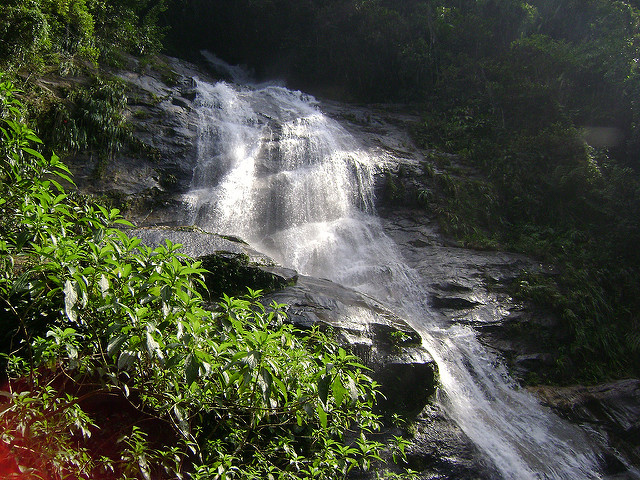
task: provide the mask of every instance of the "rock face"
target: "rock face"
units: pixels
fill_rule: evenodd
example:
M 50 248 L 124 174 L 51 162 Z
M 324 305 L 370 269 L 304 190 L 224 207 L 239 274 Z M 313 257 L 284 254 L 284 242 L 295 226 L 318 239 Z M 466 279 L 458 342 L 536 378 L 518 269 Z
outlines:
M 263 302 L 267 305 L 273 302 L 287 304 L 287 316 L 294 324 L 305 329 L 318 325 L 322 328 L 332 330 L 339 343 L 353 351 L 372 371 L 371 377 L 380 384 L 384 398 L 379 403 L 382 413 L 402 413 L 415 415 L 423 409 L 436 389 L 437 365 L 422 346 L 420 336 L 405 322 L 371 298 L 327 280 L 298 275 L 295 271 L 277 266 L 270 258 L 252 249 L 241 240 L 209 233 L 197 228 L 147 227 L 133 230 L 129 233 L 142 239 L 146 245 L 156 246 L 168 240 L 183 245 L 182 252 L 201 261 L 210 272 L 205 278 L 211 301 L 215 302 L 223 293 L 241 295 L 246 292 L 246 287 L 265 290 Z
M 243 241 L 237 238 L 210 233 L 196 227 L 178 227 L 158 226 L 133 229 L 128 233 L 141 239 L 146 245 L 155 247 L 167 241 L 182 245 L 181 252 L 202 262 L 202 267 L 209 271 L 204 280 L 208 290 L 202 292 L 205 300 L 214 303 L 222 297 L 223 293 L 232 296 L 241 296 L 247 293 L 247 287 L 256 290 L 270 291 L 282 288 L 297 281 L 297 272 L 278 267 L 270 258 L 253 249 Z
M 484 460 L 484 456 L 466 436 L 447 416 L 437 404 L 429 404 L 421 413 L 414 423 L 415 431 L 412 445 L 408 448 L 407 461 L 408 465 L 413 471 L 430 472 L 435 476 L 427 478 L 439 478 L 461 480 L 493 480 L 501 478 L 500 474 L 491 463 Z
M 427 212 L 415 209 L 384 207 L 380 211 L 385 231 L 399 247 L 406 263 L 417 272 L 423 280 L 422 286 L 435 315 L 440 315 L 445 323 L 456 323 L 473 327 L 480 335 L 484 343 L 501 354 L 518 378 L 524 379 L 530 371 L 526 367 L 526 360 L 541 357 L 548 354 L 538 342 L 513 331 L 525 324 L 552 331 L 556 322 L 543 312 L 535 311 L 530 306 L 518 303 L 507 293 L 508 287 L 524 270 L 531 272 L 543 271 L 546 267 L 525 256 L 503 252 L 477 251 L 459 247 L 441 235 L 437 226 Z
M 317 324 L 332 328 L 341 344 L 348 345 L 372 371 L 371 377 L 380 384 L 383 397 L 378 404 L 384 414 L 399 413 L 415 415 L 423 409 L 435 391 L 437 367 L 428 352 L 422 347 L 420 336 L 402 320 L 370 298 L 353 290 L 342 287 L 330 281 L 311 277 L 299 276 L 296 284 L 266 295 L 265 299 L 288 305 L 287 310 L 288 317 L 296 324 L 307 328 Z
M 640 475 L 639 471 L 621 461 L 617 453 L 621 453 L 634 465 L 640 465 L 640 381 L 633 378 L 591 387 L 578 386 L 568 387 L 538 387 L 531 389 L 540 396 L 544 403 L 554 408 L 571 421 L 590 426 L 606 439 L 611 448 L 605 455 L 605 464 L 610 475 L 621 475 L 630 470 L 635 471 L 636 477 Z
M 338 120 L 378 157 L 383 159 L 382 171 L 378 175 L 376 205 L 385 232 L 399 248 L 405 262 L 422 277 L 421 288 L 425 293 L 432 311 L 445 324 L 460 324 L 472 327 L 478 332 L 483 343 L 499 354 L 517 379 L 525 381 L 544 381 L 546 373 L 555 362 L 557 351 L 552 348 L 553 343 L 539 340 L 555 338 L 561 344 L 564 333 L 558 330 L 556 320 L 546 313 L 515 301 L 508 293 L 510 286 L 522 272 L 545 272 L 549 268 L 525 256 L 504 252 L 477 251 L 462 247 L 440 232 L 435 217 L 418 200 L 418 192 L 429 192 L 429 175 L 425 174 L 425 152 L 416 148 L 407 132 L 419 118 L 409 110 L 387 105 L 361 107 L 339 104 L 329 104 L 325 111 Z
M 125 212 L 128 218 L 138 223 L 154 224 L 175 222 L 176 209 L 181 207 L 177 194 L 184 192 L 190 185 L 196 157 L 197 124 L 192 112 L 192 102 L 195 98 L 194 78 L 210 78 L 208 74 L 194 65 L 169 57 L 159 56 L 144 65 L 140 59 L 130 57 L 126 70 L 115 70 L 110 73 L 124 82 L 128 108 L 125 114 L 130 139 L 125 148 L 112 158 L 105 160 L 91 154 L 79 154 L 66 160 L 74 174 L 74 179 L 81 192 L 106 196 Z
M 508 366 L 513 377 L 522 382 L 543 382 L 558 358 L 557 345 L 562 344 L 567 333 L 559 329 L 557 320 L 549 313 L 514 300 L 507 292 L 522 272 L 554 274 L 551 268 L 524 256 L 503 252 L 476 251 L 463 248 L 441 234 L 433 216 L 416 202 L 416 192 L 428 191 L 428 185 L 420 183 L 425 173 L 420 163 L 424 158 L 398 130 L 406 130 L 412 116 L 405 113 L 396 116 L 390 109 L 362 109 L 336 106 L 333 112 L 353 132 L 373 149 L 390 159 L 385 168 L 394 175 L 380 175 L 377 207 L 385 232 L 398 245 L 406 263 L 419 274 L 433 315 L 440 316 L 441 324 L 457 324 L 472 327 L 483 344 Z M 639 380 L 631 379 L 593 387 L 542 387 L 531 390 L 548 406 L 565 418 L 591 432 L 602 447 L 601 468 L 608 479 L 640 479 L 640 413 Z M 450 426 L 436 404 L 424 409 L 416 424 L 417 432 L 410 459 L 415 469 L 423 470 L 422 466 L 431 461 L 430 468 L 453 478 L 498 478 L 498 474 L 463 448 L 465 444 L 463 434 L 458 442 L 452 440 L 460 433 Z M 446 457 L 458 459 L 448 464 L 438 463 Z

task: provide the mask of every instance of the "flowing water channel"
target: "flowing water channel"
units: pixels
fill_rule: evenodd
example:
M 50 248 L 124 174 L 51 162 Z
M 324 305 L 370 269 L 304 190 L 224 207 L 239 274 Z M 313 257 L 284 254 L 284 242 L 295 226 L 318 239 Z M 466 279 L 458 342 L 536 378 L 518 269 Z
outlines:
M 185 197 L 189 214 L 185 221 L 210 231 L 239 237 L 285 266 L 304 274 L 328 279 L 371 295 L 405 318 L 422 336 L 424 344 L 438 364 L 440 374 L 439 403 L 506 479 L 599 479 L 598 457 L 582 430 L 566 423 L 539 405 L 533 396 L 518 389 L 494 354 L 483 347 L 470 327 L 442 321 L 430 311 L 417 273 L 405 265 L 398 248 L 384 232 L 374 210 L 374 181 L 383 161 L 366 149 L 336 121 L 323 114 L 322 107 L 312 97 L 274 85 L 252 86 L 221 82 L 214 84 L 198 81 L 196 102 L 199 121 L 198 161 L 190 191 Z

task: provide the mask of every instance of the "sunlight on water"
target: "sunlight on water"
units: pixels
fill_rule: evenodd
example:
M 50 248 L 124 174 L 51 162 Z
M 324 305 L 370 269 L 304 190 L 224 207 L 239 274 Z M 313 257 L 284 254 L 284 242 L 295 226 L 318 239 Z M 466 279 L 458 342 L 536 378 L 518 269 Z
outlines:
M 430 334 L 425 336 L 425 341 L 439 366 L 440 380 L 444 388 L 440 390 L 440 400 L 470 438 L 477 444 L 483 447 L 506 479 L 594 479 L 601 478 L 596 469 L 597 457 L 590 448 L 587 436 L 578 429 L 562 421 L 541 407 L 531 395 L 517 388 L 502 364 L 478 342 L 475 332 L 470 327 L 455 325 L 447 329 L 431 329 Z
M 444 322 L 428 308 L 420 284 L 425 281 L 405 265 L 396 246 L 384 233 L 373 207 L 375 175 L 380 172 L 379 159 L 364 151 L 356 140 L 336 122 L 323 115 L 312 97 L 277 86 L 243 87 L 222 82 L 212 85 L 198 81 L 199 162 L 194 174 L 191 191 L 184 198 L 189 210 L 187 221 L 214 232 L 239 236 L 280 263 L 306 274 L 330 279 L 373 296 L 401 314 L 422 334 L 425 344 L 439 365 L 441 382 L 440 401 L 450 415 L 508 479 L 598 479 L 596 456 L 581 431 L 567 424 L 540 406 L 531 395 L 518 389 L 496 357 L 481 345 L 472 329 Z

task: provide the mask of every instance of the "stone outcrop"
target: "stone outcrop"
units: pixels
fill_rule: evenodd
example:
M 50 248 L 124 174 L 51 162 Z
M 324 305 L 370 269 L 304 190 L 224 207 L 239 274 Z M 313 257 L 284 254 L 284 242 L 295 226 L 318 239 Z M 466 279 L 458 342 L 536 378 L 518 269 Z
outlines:
M 400 413 L 414 415 L 420 412 L 428 402 L 436 387 L 437 366 L 426 350 L 422 347 L 420 336 L 404 321 L 382 306 L 372 298 L 329 281 L 312 277 L 300 276 L 295 284 L 269 294 L 264 298 L 288 305 L 287 316 L 297 325 L 304 327 L 318 325 L 332 328 L 340 343 L 349 347 L 372 370 L 371 377 L 381 385 L 381 393 L 385 396 L 377 403 L 384 413 Z
M 447 478 L 459 480 L 493 480 L 500 478 L 500 474 L 490 462 L 486 461 L 484 456 L 457 425 L 449 418 L 438 404 L 429 404 L 420 414 L 413 424 L 415 430 L 412 444 L 407 451 L 407 464 L 412 470 L 434 472 L 434 478 Z
M 145 244 L 156 247 L 168 240 L 175 244 L 182 245 L 181 252 L 188 256 L 201 261 L 202 267 L 209 272 L 205 277 L 207 290 L 202 292 L 206 301 L 216 302 L 225 294 L 232 296 L 241 296 L 247 293 L 247 288 L 267 292 L 285 287 L 296 282 L 297 272 L 279 267 L 268 257 L 253 249 L 240 239 L 207 232 L 197 227 L 178 227 L 156 226 L 133 229 L 129 233 L 142 239 Z
M 154 224 L 175 222 L 176 209 L 182 208 L 178 196 L 190 186 L 196 155 L 197 122 L 192 112 L 195 95 L 195 78 L 211 79 L 207 72 L 194 65 L 167 56 L 157 56 L 146 62 L 134 57 L 127 57 L 127 69 L 115 69 L 108 73 L 121 80 L 127 100 L 127 109 L 125 116 L 129 138 L 122 150 L 107 160 L 90 152 L 79 153 L 65 160 L 69 165 L 74 175 L 74 179 L 81 192 L 105 196 L 126 213 L 127 217 L 137 223 Z
M 532 389 L 542 400 L 547 405 L 553 408 L 566 418 L 576 423 L 590 426 L 606 439 L 611 449 L 604 454 L 605 465 L 609 474 L 621 474 L 628 471 L 630 466 L 617 455 L 621 452 L 631 464 L 640 465 L 640 379 L 626 379 L 618 381 L 590 387 L 581 386 L 561 387 L 536 387 Z M 636 469 L 636 475 L 640 474 Z
M 461 248 L 444 241 L 427 215 L 408 209 L 396 208 L 383 211 L 383 220 L 387 234 L 391 236 L 401 248 L 404 258 L 424 279 L 424 288 L 434 315 L 443 315 L 450 322 L 471 326 L 477 331 L 481 341 L 504 361 L 513 376 L 520 381 L 541 381 L 556 362 L 558 353 L 554 346 L 562 343 L 565 333 L 559 329 L 556 319 L 547 312 L 538 310 L 530 305 L 518 303 L 506 293 L 508 285 L 516 279 L 522 270 L 533 272 L 545 272 L 547 268 L 524 256 L 501 252 L 482 252 Z M 544 386 L 529 389 L 566 420 L 584 427 L 601 447 L 601 467 L 607 478 L 626 479 L 640 478 L 640 472 L 637 467 L 640 463 L 640 381 L 635 378 L 589 387 L 582 386 L 566 387 Z M 425 426 L 416 437 L 415 447 L 423 460 L 432 458 L 427 450 L 431 440 L 430 432 Z M 431 429 L 442 424 L 441 412 L 426 409 L 417 425 L 427 418 Z M 464 461 L 445 467 L 463 479 L 468 472 Z M 441 438 L 453 435 L 454 428 L 446 427 L 445 432 L 436 435 Z M 467 457 L 462 449 L 456 459 L 473 458 L 472 465 L 479 460 L 475 456 Z M 481 467 L 475 464 L 474 468 L 489 472 L 487 478 L 492 478 L 490 466 Z M 438 458 L 445 453 L 440 452 L 432 457 Z M 465 445 L 464 441 L 452 445 Z
M 181 244 L 184 253 L 203 262 L 203 267 L 211 271 L 205 277 L 211 301 L 215 302 L 223 293 L 241 295 L 246 292 L 246 287 L 264 290 L 263 302 L 268 305 L 274 301 L 287 305 L 286 312 L 290 321 L 303 329 L 319 326 L 324 329 L 331 329 L 338 342 L 359 356 L 363 363 L 371 369 L 371 377 L 380 384 L 384 398 L 380 398 L 379 407 L 383 413 L 417 414 L 423 409 L 436 389 L 437 365 L 422 346 L 420 336 L 405 322 L 370 297 L 327 280 L 298 275 L 295 271 L 278 266 L 268 257 L 254 250 L 239 239 L 213 234 L 195 227 L 164 227 L 134 228 L 129 234 L 139 236 L 146 245 L 156 246 L 168 240 L 175 244 Z

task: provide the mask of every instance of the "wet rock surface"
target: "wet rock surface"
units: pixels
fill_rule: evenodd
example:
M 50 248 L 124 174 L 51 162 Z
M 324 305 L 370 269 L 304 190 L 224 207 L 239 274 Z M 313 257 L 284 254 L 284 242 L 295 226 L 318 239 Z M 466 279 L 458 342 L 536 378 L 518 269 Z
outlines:
M 221 299 L 224 293 L 230 296 L 241 296 L 247 294 L 248 288 L 270 292 L 295 283 L 298 277 L 295 271 L 279 267 L 268 257 L 255 250 L 238 238 L 210 233 L 196 227 L 180 227 L 157 226 L 133 229 L 129 231 L 130 235 L 139 237 L 146 245 L 154 247 L 169 242 L 182 245 L 181 252 L 201 262 L 201 267 L 207 270 L 204 278 L 207 289 L 202 291 L 204 299 L 210 303 L 215 303 Z
M 477 251 L 459 247 L 442 236 L 428 213 L 408 208 L 381 208 L 380 213 L 385 233 L 397 244 L 406 263 L 419 274 L 423 282 L 421 286 L 434 314 L 445 318 L 445 322 L 461 323 L 481 329 L 492 325 L 499 326 L 508 321 L 515 321 L 519 311 L 523 321 L 528 321 L 523 312 L 529 313 L 527 306 L 516 303 L 507 292 L 507 288 L 524 270 L 539 271 L 545 267 L 525 256 L 503 252 Z
M 618 381 L 590 387 L 581 386 L 559 387 L 535 387 L 531 389 L 541 398 L 543 403 L 553 408 L 566 418 L 574 422 L 588 426 L 604 437 L 610 447 L 604 454 L 603 462 L 610 475 L 618 475 L 611 478 L 639 478 L 640 472 L 635 468 L 635 476 L 626 475 L 630 467 L 618 458 L 620 452 L 632 465 L 640 465 L 640 379 L 626 379 Z
M 164 244 L 167 240 L 174 244 L 180 244 L 182 253 L 189 257 L 196 258 L 218 253 L 240 255 L 246 255 L 251 263 L 263 266 L 276 265 L 269 257 L 253 249 L 245 242 L 235 237 L 222 235 L 209 232 L 194 226 L 146 226 L 128 230 L 128 235 L 140 238 L 146 245 L 153 246 Z
M 130 136 L 123 149 L 108 159 L 90 153 L 80 153 L 65 160 L 73 172 L 75 181 L 81 192 L 104 196 L 124 211 L 129 219 L 141 224 L 174 223 L 176 209 L 182 208 L 178 195 L 190 186 L 196 158 L 197 119 L 193 116 L 193 102 L 195 98 L 195 78 L 211 79 L 206 71 L 194 65 L 171 57 L 158 56 L 148 63 L 143 63 L 139 58 L 127 57 L 127 69 L 115 69 L 109 73 L 124 82 L 124 92 L 127 99 L 127 109 L 125 119 Z
M 299 275 L 295 271 L 278 266 L 268 257 L 254 250 L 239 239 L 210 233 L 195 227 L 163 227 L 136 228 L 128 233 L 142 239 L 148 246 L 157 246 L 167 241 L 183 245 L 182 250 L 186 255 L 200 260 L 210 273 L 204 276 L 213 302 L 223 293 L 242 295 L 247 287 L 264 290 L 263 304 L 268 305 L 275 302 L 287 305 L 286 312 L 290 321 L 304 329 L 319 326 L 324 329 L 331 329 L 339 343 L 353 351 L 372 370 L 371 377 L 379 383 L 384 396 L 379 405 L 383 413 L 399 412 L 417 414 L 425 407 L 436 388 L 437 366 L 426 350 L 422 347 L 420 336 L 403 320 L 382 306 L 374 299 L 328 280 Z
M 546 267 L 524 256 L 510 253 L 475 251 L 457 247 L 441 237 L 428 215 L 411 209 L 383 208 L 381 212 L 386 233 L 400 246 L 404 258 L 424 279 L 424 288 L 434 315 L 441 315 L 451 322 L 472 326 L 484 344 L 495 352 L 508 367 L 513 377 L 522 382 L 539 382 L 557 361 L 556 346 L 567 334 L 558 329 L 556 319 L 547 312 L 516 302 L 507 294 L 508 286 L 524 270 L 531 272 L 545 272 Z M 601 385 L 565 387 L 547 386 L 534 387 L 529 389 L 562 417 L 583 427 L 602 448 L 600 463 L 605 479 L 640 479 L 640 382 L 635 378 Z M 423 460 L 431 457 L 425 449 L 430 443 L 432 434 L 439 439 L 456 437 L 455 428 L 448 427 L 437 433 L 444 423 L 441 414 L 431 407 L 426 409 L 417 424 L 426 421 L 429 427 L 419 431 L 414 445 Z M 456 462 L 448 467 L 456 476 L 450 478 L 498 478 L 491 468 L 476 455 L 467 456 L 468 451 L 463 450 L 455 455 Z M 460 447 L 464 442 L 445 441 L 443 445 Z M 473 458 L 471 470 L 466 469 L 464 458 Z M 467 477 L 467 472 L 479 472 L 476 476 Z M 448 458 L 445 451 L 434 456 Z
M 501 478 L 500 474 L 474 445 L 437 404 L 430 404 L 421 413 L 414 423 L 415 430 L 413 443 L 407 451 L 407 464 L 413 470 L 423 472 L 430 472 L 427 478 L 436 479 L 483 480 L 492 480 Z
M 306 328 L 318 325 L 332 328 L 341 344 L 348 346 L 372 371 L 371 378 L 380 384 L 382 396 L 378 405 L 382 413 L 389 415 L 393 413 L 416 414 L 423 409 L 436 389 L 437 366 L 427 351 L 422 347 L 420 337 L 411 327 L 372 298 L 327 280 L 299 275 L 296 284 L 266 295 L 265 300 L 286 304 L 288 318 L 297 325 Z

